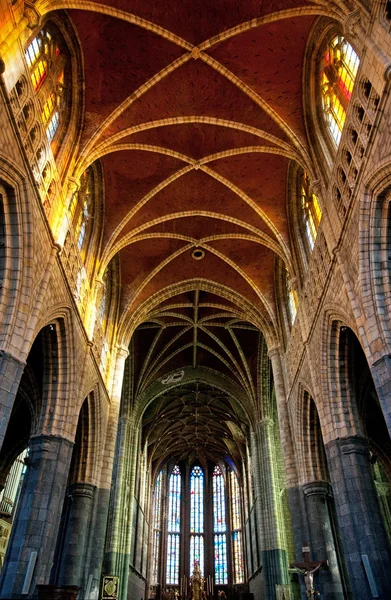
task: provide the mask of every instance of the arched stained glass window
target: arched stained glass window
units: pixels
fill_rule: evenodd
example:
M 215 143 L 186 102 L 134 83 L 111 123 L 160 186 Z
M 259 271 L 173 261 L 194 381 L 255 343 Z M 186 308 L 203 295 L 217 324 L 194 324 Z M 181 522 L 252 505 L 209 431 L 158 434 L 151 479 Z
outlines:
M 311 251 L 313 249 L 317 235 L 317 231 L 321 220 L 322 214 L 318 200 L 315 194 L 310 191 L 310 182 L 307 174 L 303 171 L 301 183 L 301 203 L 304 226 L 308 243 Z
M 335 144 L 338 146 L 341 138 L 342 132 L 346 117 L 347 108 L 351 98 L 354 84 L 359 65 L 359 59 L 352 47 L 342 36 L 336 36 L 329 43 L 324 55 L 321 79 L 321 87 L 323 106 L 325 116 L 328 127 Z
M 201 573 L 204 574 L 204 491 L 204 472 L 200 466 L 194 466 L 190 475 L 190 574 L 192 574 L 195 561 L 199 563 Z
M 55 27 L 51 25 L 42 29 L 29 45 L 25 52 L 25 57 L 31 76 L 32 83 L 40 101 L 42 109 L 42 121 L 45 127 L 48 140 L 52 142 L 64 117 L 66 104 L 65 99 L 68 81 L 67 70 L 69 59 L 65 45 Z
M 213 473 L 213 502 L 214 524 L 214 550 L 215 560 L 214 564 L 215 574 L 215 584 L 228 584 L 228 578 L 227 544 L 226 533 L 226 510 L 225 491 L 224 478 L 219 467 L 215 466 Z
M 240 491 L 238 481 L 235 473 L 231 470 L 230 475 L 231 499 L 232 543 L 233 565 L 233 580 L 234 584 L 244 583 L 244 566 L 243 545 L 242 530 L 241 507 Z
M 83 174 L 80 179 L 80 186 L 78 191 L 74 194 L 70 208 L 70 215 L 78 248 L 81 253 L 85 253 L 87 248 L 91 225 L 93 195 L 94 187 L 94 171 L 93 167 L 89 167 Z
M 181 490 L 181 473 L 179 467 L 175 466 L 171 474 L 169 482 L 168 514 L 167 541 L 167 564 L 166 583 L 176 585 L 179 583 L 179 568 L 181 517 L 180 512 Z
M 151 581 L 153 585 L 158 584 L 159 578 L 159 562 L 161 538 L 161 517 L 162 495 L 163 476 L 163 472 L 161 471 L 158 476 L 156 481 L 154 493 L 153 516 L 153 536 L 152 559 L 152 566 Z
M 292 286 L 291 281 L 288 270 L 285 270 L 285 277 L 286 295 L 288 307 L 288 313 L 289 317 L 290 325 L 293 325 L 295 321 L 297 312 L 297 295 L 295 291 Z

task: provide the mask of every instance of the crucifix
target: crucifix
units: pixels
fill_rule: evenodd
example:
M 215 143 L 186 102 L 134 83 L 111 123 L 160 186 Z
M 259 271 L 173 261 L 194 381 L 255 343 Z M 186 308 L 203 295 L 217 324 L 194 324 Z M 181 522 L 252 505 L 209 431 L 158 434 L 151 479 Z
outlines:
M 306 588 L 306 593 L 307 597 L 311 600 L 315 600 L 316 596 L 320 596 L 320 593 L 314 589 L 314 574 L 321 568 L 328 568 L 328 560 L 315 561 L 311 561 L 310 556 L 310 549 L 308 543 L 302 547 L 303 562 L 299 562 L 291 564 L 289 568 L 295 569 L 299 573 L 303 575 Z

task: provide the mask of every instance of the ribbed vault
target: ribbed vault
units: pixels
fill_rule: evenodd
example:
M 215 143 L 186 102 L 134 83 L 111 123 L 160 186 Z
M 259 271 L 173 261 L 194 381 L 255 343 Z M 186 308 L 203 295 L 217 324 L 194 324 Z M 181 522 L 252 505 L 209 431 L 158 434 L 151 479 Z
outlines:
M 164 289 L 195 278 L 207 280 L 228 287 L 244 298 L 275 327 L 277 319 L 274 279 L 276 257 L 280 257 L 294 276 L 286 200 L 288 166 L 292 160 L 306 169 L 311 177 L 313 170 L 308 150 L 303 101 L 303 63 L 308 39 L 318 17 L 345 18 L 336 4 L 320 0 L 272 0 L 263 2 L 247 0 L 234 4 L 229 0 L 185 0 L 171 2 L 113 0 L 109 2 L 61 0 L 43 0 L 34 6 L 43 14 L 66 8 L 75 27 L 84 55 L 85 87 L 85 117 L 80 137 L 80 146 L 72 175 L 77 180 L 89 165 L 100 159 L 104 179 L 105 213 L 99 277 L 113 257 L 119 253 L 121 269 L 121 319 L 126 322 L 148 298 Z M 192 257 L 193 248 L 202 248 L 206 256 L 197 262 Z
M 100 161 L 104 192 L 104 218 L 97 274 L 101 278 L 110 260 L 119 255 L 121 281 L 118 344 L 131 342 L 131 399 L 144 413 L 144 434 L 152 446 L 151 455 L 161 458 L 188 451 L 239 457 L 243 424 L 228 386 L 223 392 L 194 378 L 183 390 L 177 389 L 161 394 L 162 381 L 173 374 L 208 369 L 241 392 L 250 420 L 268 411 L 269 392 L 263 388 L 268 365 L 265 340 L 278 339 L 278 316 L 275 279 L 277 258 L 295 277 L 287 205 L 288 174 L 292 163 L 305 168 L 312 180 L 313 174 L 304 116 L 303 67 L 307 44 L 318 17 L 344 20 L 337 4 L 319 0 L 244 0 L 235 4 L 230 0 L 141 1 L 43 0 L 34 6 L 43 14 L 66 9 L 75 28 L 84 57 L 85 115 L 72 175 L 77 181 L 92 162 Z

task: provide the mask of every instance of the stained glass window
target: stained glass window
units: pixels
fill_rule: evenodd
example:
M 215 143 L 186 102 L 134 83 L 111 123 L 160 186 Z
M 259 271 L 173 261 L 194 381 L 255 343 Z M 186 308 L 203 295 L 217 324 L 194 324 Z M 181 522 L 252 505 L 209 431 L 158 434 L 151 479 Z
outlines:
M 168 533 L 167 544 L 167 566 L 166 583 L 176 585 L 179 583 L 179 566 L 180 544 L 180 512 L 181 490 L 181 473 L 179 467 L 175 466 L 171 474 L 169 482 L 168 515 L 168 525 L 167 529 Z
M 213 501 L 214 523 L 214 550 L 215 560 L 214 564 L 215 572 L 215 584 L 228 584 L 228 578 L 227 546 L 226 533 L 226 515 L 224 478 L 219 467 L 215 466 L 213 473 Z
M 161 470 L 156 481 L 154 494 L 153 515 L 153 537 L 152 560 L 152 569 L 151 580 L 154 585 L 158 584 L 159 578 L 159 564 L 161 536 L 161 515 L 162 495 L 163 473 Z
M 230 474 L 231 502 L 232 539 L 233 569 L 233 578 L 234 584 L 244 583 L 243 543 L 242 534 L 241 506 L 240 491 L 238 481 L 235 473 L 231 470 Z
M 78 248 L 80 252 L 86 252 L 90 229 L 92 223 L 91 219 L 92 215 L 92 207 L 94 184 L 94 172 L 93 167 L 89 167 L 83 174 L 80 179 L 80 186 L 78 192 L 75 193 L 72 200 L 70 208 L 70 216 L 73 226 Z
M 323 106 L 325 116 L 330 132 L 335 143 L 338 147 L 341 137 L 346 117 L 346 111 L 351 98 L 354 84 L 359 65 L 359 59 L 352 47 L 342 36 L 336 36 L 329 43 L 324 56 L 324 64 L 321 77 L 321 86 Z
M 315 194 L 310 191 L 310 183 L 307 173 L 303 172 L 301 184 L 301 198 L 302 212 L 305 230 L 310 250 L 313 249 L 317 235 L 317 231 L 321 220 L 322 214 L 318 200 Z
M 285 270 L 285 275 L 286 296 L 288 307 L 288 312 L 290 324 L 292 326 L 295 321 L 297 310 L 297 298 L 296 291 L 292 287 L 290 278 L 288 270 Z
M 204 474 L 201 466 L 194 466 L 190 475 L 190 539 L 190 574 L 192 574 L 195 560 L 199 562 L 201 573 L 204 574 L 204 541 L 203 537 L 204 527 Z
M 198 562 L 202 576 L 204 573 L 204 537 L 201 535 L 190 535 L 190 570 L 192 575 L 195 563 Z
M 51 25 L 50 30 L 46 28 L 41 30 L 29 45 L 25 52 L 25 57 L 30 73 L 33 86 L 38 95 L 42 108 L 42 121 L 46 129 L 46 132 L 49 142 L 52 142 L 58 130 L 64 113 L 63 109 L 64 103 L 64 93 L 66 89 L 66 81 L 65 70 L 68 60 L 65 52 L 60 50 L 59 37 Z

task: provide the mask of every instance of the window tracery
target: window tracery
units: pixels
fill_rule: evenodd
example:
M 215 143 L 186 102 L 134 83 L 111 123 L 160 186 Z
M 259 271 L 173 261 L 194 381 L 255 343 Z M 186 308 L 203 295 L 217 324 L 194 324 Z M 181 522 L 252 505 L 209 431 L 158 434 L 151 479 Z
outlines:
M 320 206 L 316 195 L 311 191 L 310 182 L 307 174 L 304 170 L 302 174 L 301 183 L 301 205 L 304 228 L 310 251 L 312 251 L 316 240 L 318 228 L 321 220 L 322 214 Z
M 192 574 L 193 567 L 196 560 L 199 563 L 201 574 L 204 574 L 204 491 L 204 472 L 200 466 L 194 466 L 190 475 L 190 569 Z
M 179 563 L 180 543 L 181 521 L 180 511 L 181 493 L 181 472 L 179 466 L 175 466 L 171 474 L 169 482 L 168 514 L 167 541 L 167 558 L 166 583 L 176 585 L 179 583 Z
M 226 519 L 225 489 L 224 478 L 220 468 L 216 466 L 213 472 L 213 500 L 214 522 L 214 547 L 215 561 L 214 565 L 215 573 L 215 584 L 228 584 L 228 579 L 227 543 L 226 536 L 226 532 L 227 528 Z
M 42 107 L 41 118 L 49 142 L 52 143 L 57 134 L 61 129 L 60 125 L 65 122 L 67 113 L 66 106 L 66 94 L 69 81 L 67 70 L 69 59 L 60 35 L 55 29 L 49 25 L 40 31 L 28 46 L 25 52 L 25 57 L 30 73 L 32 84 Z
M 343 36 L 335 36 L 328 44 L 323 59 L 323 65 L 321 77 L 321 91 L 324 114 L 331 136 L 336 146 L 338 146 L 341 139 L 343 127 L 345 122 L 347 109 L 351 98 L 355 80 L 359 65 L 359 58 L 353 48 Z
M 244 582 L 244 566 L 243 547 L 242 526 L 240 489 L 236 474 L 232 470 L 230 473 L 231 495 L 231 510 L 232 532 L 232 543 L 233 565 L 233 579 L 234 584 L 239 584 Z
M 90 235 L 92 221 L 91 221 L 93 205 L 94 173 L 92 165 L 83 174 L 80 179 L 80 185 L 79 189 L 73 196 L 70 208 L 70 218 L 72 223 L 77 244 L 80 253 L 85 256 Z

